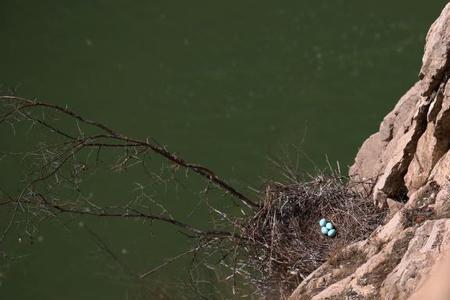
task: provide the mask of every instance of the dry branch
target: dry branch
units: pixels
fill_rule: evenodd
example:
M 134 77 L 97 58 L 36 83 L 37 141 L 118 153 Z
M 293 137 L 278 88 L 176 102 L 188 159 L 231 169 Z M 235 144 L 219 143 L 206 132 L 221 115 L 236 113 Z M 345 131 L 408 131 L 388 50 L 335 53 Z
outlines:
M 0 96 L 0 101 L 12 103 L 14 107 L 0 117 L 0 124 L 17 114 L 36 122 L 57 134 L 69 140 L 73 140 L 72 153 L 86 147 L 126 147 L 132 147 L 148 149 L 158 154 L 178 166 L 188 169 L 205 178 L 212 183 L 250 207 L 256 208 L 260 206 L 220 178 L 210 169 L 201 165 L 191 163 L 169 151 L 163 147 L 151 142 L 149 138 L 143 140 L 129 137 L 99 122 L 90 120 L 74 112 L 66 107 L 61 106 L 15 96 Z M 53 126 L 46 121 L 32 116 L 30 111 L 40 107 L 53 111 L 57 111 L 78 121 L 101 130 L 105 133 L 91 136 L 80 136 L 76 137 L 67 133 L 60 129 Z M 123 143 L 111 143 L 111 141 L 117 141 Z M 44 177 L 38 180 L 46 179 L 48 177 Z M 54 174 L 48 174 L 49 177 Z M 105 140 L 107 142 L 99 142 Z

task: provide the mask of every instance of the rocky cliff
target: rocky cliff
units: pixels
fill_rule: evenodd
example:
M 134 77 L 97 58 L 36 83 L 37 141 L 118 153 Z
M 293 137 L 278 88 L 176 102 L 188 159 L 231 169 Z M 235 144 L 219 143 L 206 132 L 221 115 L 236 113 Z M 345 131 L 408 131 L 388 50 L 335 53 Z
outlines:
M 380 207 L 389 207 L 390 214 L 385 224 L 372 233 L 369 238 L 346 247 L 311 274 L 301 283 L 292 295 L 290 299 L 407 299 L 418 292 L 429 276 L 450 251 L 450 84 L 448 80 L 450 76 L 450 4 L 446 5 L 439 17 L 432 25 L 427 35 L 423 62 L 418 80 L 384 119 L 378 132 L 369 137 L 362 145 L 350 170 L 350 178 L 360 191 L 366 194 Z

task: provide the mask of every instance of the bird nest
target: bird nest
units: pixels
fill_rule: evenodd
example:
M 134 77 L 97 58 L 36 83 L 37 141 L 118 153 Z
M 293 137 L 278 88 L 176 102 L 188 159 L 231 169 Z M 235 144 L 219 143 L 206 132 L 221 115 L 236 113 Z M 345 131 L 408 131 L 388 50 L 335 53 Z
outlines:
M 345 179 L 337 175 L 327 176 L 321 175 L 307 181 L 290 184 L 271 183 L 266 186 L 263 205 L 256 213 L 242 222 L 241 235 L 248 241 L 245 248 L 247 252 L 247 264 L 252 270 L 252 281 L 258 287 L 258 292 L 269 298 L 286 298 L 302 280 L 322 264 L 335 252 L 346 245 L 366 238 L 383 222 L 386 212 L 378 209 L 371 201 L 349 187 Z M 321 233 L 319 222 L 320 218 L 325 218 L 336 227 L 336 236 L 330 237 Z

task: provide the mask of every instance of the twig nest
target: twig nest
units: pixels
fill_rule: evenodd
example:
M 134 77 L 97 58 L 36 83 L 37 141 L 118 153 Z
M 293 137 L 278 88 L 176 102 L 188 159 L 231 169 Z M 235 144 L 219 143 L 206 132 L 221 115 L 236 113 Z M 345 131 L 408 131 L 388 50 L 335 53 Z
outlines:
M 328 229 L 325 227 L 321 227 L 321 230 L 322 234 L 327 235 L 328 233 Z
M 327 221 L 327 220 L 323 218 L 319 221 L 319 225 L 322 227 L 324 227 L 326 225 Z
M 334 229 L 334 227 L 332 223 L 331 222 L 327 222 L 329 223 L 326 223 L 325 227 L 329 230 Z
M 328 229 L 327 235 L 330 237 L 334 237 L 336 234 L 336 230 L 334 229 L 330 229 L 329 231 Z

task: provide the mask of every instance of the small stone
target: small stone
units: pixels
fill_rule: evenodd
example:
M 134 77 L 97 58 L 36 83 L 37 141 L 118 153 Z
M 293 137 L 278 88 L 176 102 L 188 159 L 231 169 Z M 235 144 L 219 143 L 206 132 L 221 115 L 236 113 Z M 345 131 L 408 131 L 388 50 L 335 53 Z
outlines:
M 326 228 L 329 230 L 333 229 L 334 227 L 332 223 L 331 222 L 327 222 L 329 223 L 326 223 Z
M 328 233 L 328 229 L 326 227 L 322 227 L 321 230 L 322 234 L 327 235 Z
M 334 237 L 336 234 L 336 230 L 334 229 L 330 229 L 327 233 L 328 236 L 330 237 Z
M 322 218 L 319 222 L 320 226 L 323 227 L 326 225 L 327 221 L 326 219 Z

